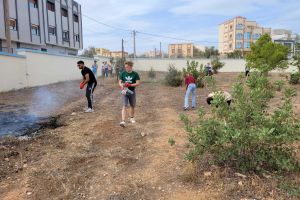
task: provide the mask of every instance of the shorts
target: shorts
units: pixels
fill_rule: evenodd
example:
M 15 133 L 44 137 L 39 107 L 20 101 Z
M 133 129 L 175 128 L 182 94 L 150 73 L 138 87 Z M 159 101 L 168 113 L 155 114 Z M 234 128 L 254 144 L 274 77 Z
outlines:
M 135 107 L 136 105 L 136 94 L 134 90 L 134 94 L 130 94 L 122 95 L 122 103 L 124 107 L 128 107 L 129 104 L 131 107 Z

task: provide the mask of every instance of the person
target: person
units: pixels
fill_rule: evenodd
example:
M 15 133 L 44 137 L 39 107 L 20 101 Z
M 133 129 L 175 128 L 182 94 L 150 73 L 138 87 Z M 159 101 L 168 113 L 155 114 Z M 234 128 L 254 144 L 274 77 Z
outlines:
M 94 60 L 94 64 L 92 66 L 92 72 L 93 72 L 95 77 L 97 78 L 97 73 L 98 67 L 97 62 L 98 61 Z
M 246 64 L 245 71 L 245 75 L 247 78 L 250 74 L 249 75 L 250 71 L 250 69 Z
M 186 90 L 184 101 L 184 110 L 190 109 L 189 108 L 189 96 L 191 92 L 192 94 L 192 108 L 193 110 L 196 106 L 196 93 L 195 95 L 196 87 L 196 81 L 192 74 L 190 73 L 188 73 L 185 78 Z
M 89 68 L 85 66 L 83 61 L 81 60 L 77 62 L 77 64 L 78 68 L 82 71 L 81 72 L 83 78 L 81 83 L 80 84 L 80 89 L 83 89 L 85 85 L 87 85 L 86 90 L 86 96 L 88 103 L 88 107 L 85 111 L 86 113 L 90 113 L 94 112 L 93 107 L 93 94 L 95 89 L 97 85 L 97 81 L 95 77 L 93 72 Z
M 105 77 L 108 78 L 108 74 L 109 66 L 106 60 L 104 66 Z
M 225 91 L 216 91 L 218 92 L 213 92 L 208 95 L 207 100 L 207 102 L 210 106 L 213 100 L 215 95 L 219 94 L 223 96 L 228 105 L 230 106 L 231 102 L 232 102 L 232 98 L 231 94 Z
M 129 104 L 130 106 L 129 118 L 131 123 L 135 123 L 134 114 L 135 114 L 136 98 L 136 92 L 135 88 L 141 84 L 139 75 L 137 72 L 133 71 L 133 62 L 129 61 L 128 61 L 126 62 L 125 63 L 125 71 L 122 72 L 119 76 L 119 86 L 121 87 L 122 93 L 122 105 L 123 103 L 122 112 L 122 120 L 120 124 L 121 127 L 125 128 L 126 123 L 125 122 L 126 116 L 126 112 Z
M 212 76 L 213 75 L 213 71 L 210 63 L 207 63 L 205 66 L 206 77 L 207 76 Z
M 105 69 L 104 65 L 105 67 L 105 62 L 102 62 L 102 68 L 101 66 L 102 73 L 102 77 L 106 76 L 105 75 Z
M 110 62 L 108 65 L 108 72 L 110 76 L 111 78 L 112 76 L 112 66 Z

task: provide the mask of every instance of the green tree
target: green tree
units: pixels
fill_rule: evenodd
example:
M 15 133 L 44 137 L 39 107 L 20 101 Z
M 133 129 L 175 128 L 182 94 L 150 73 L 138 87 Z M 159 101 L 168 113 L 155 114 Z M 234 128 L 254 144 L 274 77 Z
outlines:
M 213 47 L 207 47 L 205 48 L 204 57 L 207 58 L 216 57 L 220 54 L 219 53 L 217 49 L 214 48 L 216 47 L 211 46 Z
M 220 61 L 221 60 L 217 57 L 215 58 L 213 58 L 211 62 L 214 73 L 215 74 L 217 74 L 220 69 L 225 65 L 225 63 Z
M 288 47 L 272 42 L 270 35 L 266 34 L 265 34 L 255 43 L 251 43 L 251 52 L 246 55 L 246 60 L 247 64 L 250 68 L 255 69 L 262 73 L 266 73 L 272 70 L 277 69 L 284 69 L 288 68 L 288 55 L 289 51 Z
M 93 58 L 96 53 L 95 47 L 91 46 L 86 49 L 84 49 L 83 54 L 82 52 L 81 56 L 86 57 L 88 57 Z
M 243 58 L 243 52 L 239 50 L 233 50 L 235 51 L 231 53 L 227 53 L 227 57 L 230 58 L 238 59 L 239 58 Z

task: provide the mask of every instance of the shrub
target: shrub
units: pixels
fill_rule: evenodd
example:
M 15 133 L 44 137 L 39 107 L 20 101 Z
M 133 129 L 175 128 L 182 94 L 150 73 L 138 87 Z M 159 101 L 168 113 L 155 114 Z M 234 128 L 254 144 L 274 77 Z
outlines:
M 285 84 L 285 81 L 281 80 L 278 80 L 274 82 L 274 86 L 277 92 L 278 91 L 282 91 L 283 88 Z
M 184 77 L 187 73 L 191 73 L 194 77 L 196 79 L 196 83 L 197 87 L 199 87 L 203 88 L 204 86 L 204 80 L 205 76 L 204 65 L 202 64 L 199 65 L 199 63 L 195 61 L 187 61 L 187 68 L 183 68 L 183 73 Z
M 152 67 L 151 68 L 148 72 L 148 77 L 152 79 L 155 79 L 156 77 L 156 73 Z
M 290 75 L 290 79 L 289 83 L 292 84 L 298 84 L 300 79 L 300 72 L 295 72 L 297 73 L 293 73 Z
M 221 60 L 217 57 L 215 58 L 211 61 L 211 62 L 214 73 L 215 74 L 217 74 L 220 69 L 226 64 L 222 62 L 219 61 Z
M 169 67 L 168 72 L 165 78 L 166 84 L 173 87 L 177 87 L 182 85 L 182 80 L 183 82 L 182 76 L 182 72 L 176 69 L 174 65 L 172 64 L 170 64 Z
M 188 160 L 194 160 L 203 159 L 209 155 L 215 164 L 231 166 L 245 172 L 248 171 L 261 172 L 265 170 L 272 171 L 290 171 L 299 169 L 299 164 L 296 159 L 295 152 L 292 145 L 295 141 L 299 140 L 300 122 L 294 117 L 293 110 L 292 99 L 295 95 L 295 91 L 286 88 L 283 104 L 274 111 L 268 110 L 268 104 L 273 97 L 273 92 L 266 76 L 260 76 L 254 71 L 247 81 L 239 78 L 233 89 L 233 93 L 234 103 L 229 107 L 222 96 L 216 96 L 212 105 L 212 115 L 205 115 L 204 109 L 200 109 L 198 113 L 199 117 L 197 123 L 193 123 L 184 115 L 180 115 L 185 125 L 191 145 L 193 146 L 187 156 Z

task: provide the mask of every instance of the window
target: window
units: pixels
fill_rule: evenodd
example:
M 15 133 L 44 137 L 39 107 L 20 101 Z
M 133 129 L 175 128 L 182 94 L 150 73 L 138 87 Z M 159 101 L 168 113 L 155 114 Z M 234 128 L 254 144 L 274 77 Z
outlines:
M 69 42 L 69 31 L 63 31 L 63 41 Z
M 232 49 L 232 44 L 229 44 L 229 49 Z
M 172 54 L 175 54 L 175 49 L 172 49 Z
M 30 7 L 34 8 L 38 8 L 38 0 L 29 0 L 29 3 Z
M 253 40 L 258 40 L 261 36 L 262 35 L 257 33 L 252 35 Z
M 10 30 L 18 31 L 17 30 L 17 23 L 16 19 L 10 19 Z
M 243 30 L 244 29 L 244 25 L 242 24 L 237 24 L 236 27 L 237 30 Z
M 76 34 L 75 36 L 75 40 L 76 42 L 80 42 L 80 39 L 79 34 Z
M 230 30 L 234 29 L 233 28 L 232 24 L 231 26 L 230 24 Z
M 64 17 L 68 17 L 68 11 L 66 9 L 62 8 L 61 9 L 61 15 Z
M 36 25 L 32 24 L 31 27 L 31 34 L 34 35 L 39 36 L 40 34 L 40 32 L 39 25 Z
M 187 54 L 191 54 L 191 49 L 189 49 L 191 48 L 187 49 Z
M 79 22 L 78 15 L 74 14 L 73 16 L 74 22 L 78 22 L 77 23 Z
M 54 27 L 49 26 L 48 29 L 49 36 L 50 35 L 56 36 L 56 28 Z
M 182 49 L 178 49 L 178 54 L 182 54 Z
M 241 33 L 237 33 L 236 36 L 237 41 L 238 40 L 242 40 L 243 38 L 243 34 Z
M 245 42 L 244 44 L 244 48 L 247 49 L 251 48 L 250 47 L 250 42 Z
M 50 11 L 55 12 L 55 4 L 49 1 L 47 1 L 47 10 Z
M 236 49 L 241 49 L 242 47 L 242 42 L 237 42 L 236 45 Z
M 250 40 L 251 38 L 251 33 L 250 32 L 246 32 L 244 35 L 244 39 L 246 39 Z

